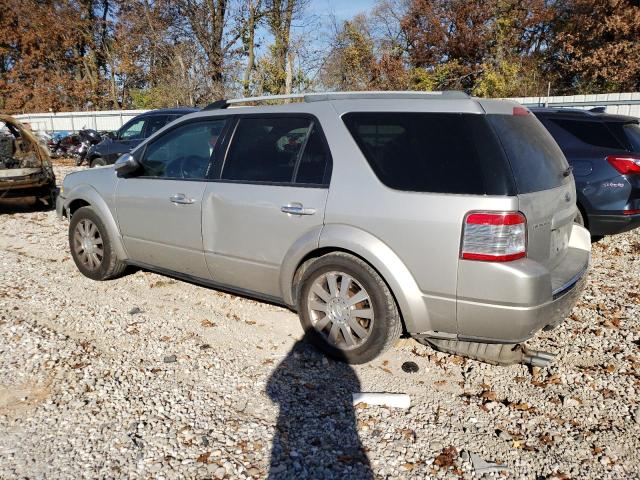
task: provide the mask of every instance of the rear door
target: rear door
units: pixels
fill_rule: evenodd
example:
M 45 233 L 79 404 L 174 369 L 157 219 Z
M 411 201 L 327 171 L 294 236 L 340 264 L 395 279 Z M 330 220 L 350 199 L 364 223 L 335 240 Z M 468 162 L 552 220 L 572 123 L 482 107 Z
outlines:
M 540 122 L 530 113 L 514 115 L 490 114 L 486 116 L 499 137 L 511 165 L 518 193 L 520 211 L 525 214 L 527 221 L 527 256 L 552 269 L 563 259 L 566 253 L 574 219 L 577 211 L 575 185 L 569 166 L 561 150 L 553 138 Z
M 205 255 L 212 279 L 218 283 L 257 292 L 270 297 L 280 298 L 282 294 L 279 285 L 280 269 L 287 252 L 299 239 L 310 236 L 317 241 L 323 224 L 331 165 L 330 154 L 318 122 L 310 116 L 279 114 L 275 115 L 242 116 L 235 127 L 224 161 L 218 163 L 218 180 L 207 185 L 203 201 L 203 238 Z

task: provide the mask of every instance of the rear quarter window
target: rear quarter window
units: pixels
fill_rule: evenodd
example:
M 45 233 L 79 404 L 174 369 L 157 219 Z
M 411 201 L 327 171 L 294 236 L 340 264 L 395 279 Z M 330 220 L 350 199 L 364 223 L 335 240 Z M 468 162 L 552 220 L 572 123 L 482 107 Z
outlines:
M 578 120 L 549 118 L 547 121 L 550 126 L 551 132 L 554 133 L 553 127 L 559 128 L 581 142 L 585 144 L 597 147 L 610 148 L 618 149 L 622 147 L 620 143 L 602 121 L 596 120 Z
M 526 115 L 487 115 L 487 119 L 494 129 L 504 149 L 512 169 L 518 192 L 523 194 L 555 188 L 570 181 L 570 177 L 564 175 L 568 168 L 568 164 L 562 151 L 552 136 L 532 114 Z
M 636 153 L 640 153 L 640 125 L 635 122 L 607 122 L 607 127 L 620 139 L 627 150 Z
M 349 131 L 374 172 L 382 183 L 391 188 L 404 191 L 461 194 L 494 195 L 510 195 L 514 193 L 513 178 L 499 143 L 485 120 L 484 115 L 467 114 L 401 112 L 353 112 L 344 115 L 343 119 Z

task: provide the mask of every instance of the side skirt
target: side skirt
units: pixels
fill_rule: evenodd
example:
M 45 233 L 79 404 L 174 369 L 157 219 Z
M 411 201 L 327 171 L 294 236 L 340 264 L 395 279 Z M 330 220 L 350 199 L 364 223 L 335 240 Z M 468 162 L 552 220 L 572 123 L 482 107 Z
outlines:
M 151 265 L 145 263 L 127 260 L 127 264 L 174 278 L 176 278 L 190 283 L 208 287 L 217 290 L 255 300 L 258 300 L 275 305 L 287 308 L 294 311 L 293 306 L 286 304 L 282 298 L 264 294 L 257 292 L 228 285 L 219 283 L 212 280 L 194 276 Z

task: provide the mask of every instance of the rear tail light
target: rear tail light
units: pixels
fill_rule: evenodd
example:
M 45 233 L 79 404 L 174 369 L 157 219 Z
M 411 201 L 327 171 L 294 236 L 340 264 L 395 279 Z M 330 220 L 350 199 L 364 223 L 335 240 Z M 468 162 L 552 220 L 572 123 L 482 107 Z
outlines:
M 513 107 L 512 115 L 516 116 L 526 116 L 530 114 L 531 113 L 527 108 L 520 106 L 515 106 L 517 107 Z
M 623 155 L 611 155 L 606 157 L 606 159 L 619 173 L 624 175 L 631 174 L 640 174 L 640 157 L 635 156 Z
M 473 212 L 466 215 L 464 223 L 460 258 L 470 260 L 504 262 L 516 260 L 526 256 L 526 217 L 520 212 Z

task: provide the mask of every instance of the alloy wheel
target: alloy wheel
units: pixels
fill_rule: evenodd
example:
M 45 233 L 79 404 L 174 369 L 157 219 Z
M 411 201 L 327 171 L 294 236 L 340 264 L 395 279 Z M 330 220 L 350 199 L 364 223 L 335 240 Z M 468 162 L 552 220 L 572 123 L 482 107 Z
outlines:
M 93 271 L 98 269 L 101 265 L 104 258 L 104 254 L 103 241 L 99 229 L 91 220 L 84 218 L 77 223 L 73 237 L 74 249 L 77 257 L 85 268 Z
M 358 281 L 346 273 L 337 271 L 330 271 L 319 276 L 313 283 L 309 291 L 307 302 L 308 311 L 312 326 L 322 335 L 329 344 L 342 350 L 352 350 L 363 344 L 371 334 L 374 322 L 374 312 L 373 305 L 370 295 Z

